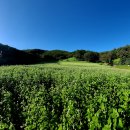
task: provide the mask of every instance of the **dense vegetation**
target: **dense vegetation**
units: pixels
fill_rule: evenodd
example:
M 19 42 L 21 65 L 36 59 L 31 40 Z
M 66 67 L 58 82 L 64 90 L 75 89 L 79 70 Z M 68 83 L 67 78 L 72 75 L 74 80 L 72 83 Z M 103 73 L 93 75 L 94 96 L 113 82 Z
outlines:
M 29 54 L 23 51 L 21 51 L 17 49 L 11 47 L 7 45 L 0 44 L 0 65 L 7 65 L 22 64 L 33 64 L 38 62 L 38 57 L 35 55 Z
M 112 50 L 113 51 L 101 52 L 101 53 L 85 50 L 77 50 L 73 52 L 71 52 L 60 50 L 50 50 L 52 51 L 38 49 L 22 50 L 18 50 L 14 48 L 10 47 L 6 45 L 0 44 L 0 65 L 4 65 L 19 64 L 32 64 L 50 62 L 57 62 L 57 61 L 66 59 L 71 58 L 75 58 L 80 61 L 95 62 L 99 62 L 106 63 L 110 65 L 129 65 L 130 63 L 130 46 L 127 46 Z
M 0 67 L 0 129 L 3 130 L 7 129 L 10 130 L 18 130 L 22 129 L 29 130 L 84 130 L 88 129 L 93 130 L 97 129 L 109 130 L 111 129 L 126 130 L 130 129 L 130 75 L 130 71 L 126 70 L 115 69 L 111 67 L 81 62 L 59 62 L 61 63 L 39 65 L 25 66 L 18 66 Z
M 100 61 L 102 61 L 110 64 L 121 65 L 119 64 L 125 65 L 123 64 L 129 65 L 130 63 L 130 45 L 126 45 L 128 46 L 121 47 L 117 49 L 115 49 L 111 51 L 104 52 L 100 53 Z

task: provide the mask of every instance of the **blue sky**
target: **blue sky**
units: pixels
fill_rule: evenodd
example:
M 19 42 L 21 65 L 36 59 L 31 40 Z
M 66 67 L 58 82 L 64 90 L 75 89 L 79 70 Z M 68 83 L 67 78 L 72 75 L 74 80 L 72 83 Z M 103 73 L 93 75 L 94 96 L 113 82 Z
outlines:
M 72 51 L 79 49 L 91 50 L 96 51 L 104 51 L 109 50 L 120 47 L 125 45 L 130 44 L 130 0 L 0 0 L 0 43 L 4 43 L 19 49 L 39 48 L 48 50 L 57 49 Z

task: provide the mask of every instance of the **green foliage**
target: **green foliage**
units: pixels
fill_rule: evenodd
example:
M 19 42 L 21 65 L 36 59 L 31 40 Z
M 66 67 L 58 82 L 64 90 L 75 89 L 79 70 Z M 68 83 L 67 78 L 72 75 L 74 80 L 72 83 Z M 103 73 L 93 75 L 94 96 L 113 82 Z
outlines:
M 66 51 L 58 50 L 51 50 L 53 51 L 48 51 L 42 54 L 42 59 L 43 61 L 48 62 L 49 60 L 49 62 L 53 61 L 57 61 L 69 58 L 70 57 L 70 53 Z
M 82 50 L 78 50 L 73 52 L 74 54 L 73 55 L 77 60 L 82 61 L 94 62 L 98 62 L 99 60 L 99 53 L 91 51 Z
M 74 61 L 79 61 L 74 57 L 69 58 L 61 61 L 73 62 Z
M 76 59 L 80 61 L 83 61 L 84 59 L 84 54 L 87 52 L 84 50 L 76 50 L 78 51 L 74 51 L 73 54 Z
M 125 65 L 126 64 L 130 64 L 130 59 L 129 61 L 130 55 L 130 45 L 129 45 L 115 49 L 111 51 L 104 52 L 100 53 L 100 60 L 101 62 L 105 62 L 111 64 L 113 60 L 120 59 L 119 65 L 120 64 Z M 116 60 L 115 62 L 117 62 Z
M 58 61 L 67 59 L 71 61 L 73 61 L 76 59 L 73 59 L 74 57 L 79 61 L 97 62 L 105 63 L 112 66 L 113 64 L 113 62 L 115 62 L 114 64 L 129 65 L 130 63 L 130 45 L 111 50 L 112 51 L 100 52 L 101 53 L 85 50 L 78 50 L 71 52 L 66 51 L 62 50 L 49 50 L 51 51 L 45 50 L 37 49 L 19 50 L 14 48 L 7 45 L 0 44 L 0 65 L 13 65 L 24 64 L 49 63 L 58 62 Z M 121 59 L 119 63 L 117 59 Z M 71 59 L 68 59 L 69 58 Z
M 129 70 L 130 69 L 130 65 L 117 65 L 114 67 L 121 69 L 128 69 Z
M 7 45 L 0 44 L 0 65 L 14 65 L 18 64 L 16 65 L 21 64 L 33 64 L 38 62 L 39 60 L 40 59 L 36 56 L 20 50 L 14 48 Z
M 130 65 L 130 58 L 126 58 L 125 64 L 128 65 Z
M 93 130 L 97 129 L 98 130 L 102 129 L 105 130 L 115 129 L 122 130 L 122 129 L 126 130 L 130 129 L 130 96 L 130 75 L 128 70 L 126 71 L 110 67 L 97 64 L 78 62 L 60 62 L 60 64 L 46 64 L 42 65 L 22 66 L 18 66 L 0 67 L 0 72 L 0 129 L 19 130 L 19 129 L 32 130 L 84 130 L 88 129 Z
M 87 51 L 84 55 L 84 59 L 85 61 L 94 62 L 98 62 L 99 60 L 99 53 L 90 51 Z
M 120 65 L 121 63 L 121 59 L 119 58 L 114 60 L 113 59 L 113 64 L 116 65 Z

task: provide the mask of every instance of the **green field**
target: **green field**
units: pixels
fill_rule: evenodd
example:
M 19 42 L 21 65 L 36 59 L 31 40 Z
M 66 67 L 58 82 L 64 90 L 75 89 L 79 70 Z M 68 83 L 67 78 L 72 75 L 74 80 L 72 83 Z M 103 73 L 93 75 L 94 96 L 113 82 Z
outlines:
M 121 69 L 126 69 L 130 70 L 130 65 L 117 65 L 113 67 Z
M 130 130 L 130 70 L 125 70 L 97 64 L 81 62 L 58 62 L 58 63 L 34 65 L 27 66 L 6 66 L 0 67 L 0 130 L 17 130 L 21 129 L 30 130 L 88 130 L 86 129 L 95 130 Z

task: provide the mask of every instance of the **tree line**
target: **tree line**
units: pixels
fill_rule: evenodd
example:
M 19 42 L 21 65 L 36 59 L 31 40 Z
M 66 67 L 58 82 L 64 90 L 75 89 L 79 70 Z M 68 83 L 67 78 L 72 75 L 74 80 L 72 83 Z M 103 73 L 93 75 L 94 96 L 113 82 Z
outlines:
M 19 50 L 15 48 L 13 48 L 7 45 L 0 44 L 0 65 L 5 65 L 22 64 L 32 64 L 48 62 L 55 62 L 73 57 L 77 59 L 79 61 L 84 61 L 97 63 L 97 62 L 101 63 L 105 63 L 111 65 L 119 65 L 130 64 L 130 45 L 126 45 L 126 46 L 111 50 L 111 51 L 100 52 L 96 52 L 87 50 L 78 50 L 71 52 L 66 51 L 62 50 L 50 50 L 52 51 L 37 49 Z

